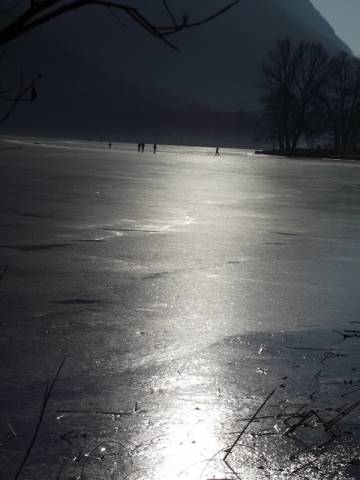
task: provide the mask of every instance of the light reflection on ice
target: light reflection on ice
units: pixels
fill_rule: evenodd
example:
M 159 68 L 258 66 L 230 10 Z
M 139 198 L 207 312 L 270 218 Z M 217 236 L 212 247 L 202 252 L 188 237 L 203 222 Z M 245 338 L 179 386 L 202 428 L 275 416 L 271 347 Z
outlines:
M 190 404 L 183 405 L 179 404 L 178 410 L 174 411 L 172 416 L 173 420 L 167 440 L 167 444 L 163 453 L 163 460 L 156 468 L 153 477 L 159 480 L 167 480 L 177 478 L 183 480 L 199 480 L 202 476 L 210 459 L 221 447 L 213 424 L 206 418 L 201 410 L 197 410 Z
M 108 235 L 97 237 L 93 240 L 98 241 L 100 241 L 107 240 L 107 239 L 119 237 L 124 236 L 124 232 L 116 231 L 114 231 L 114 233 Z
M 187 226 L 195 223 L 195 219 L 184 212 L 183 217 L 179 219 L 168 222 L 163 222 L 165 221 L 154 219 L 150 219 L 146 221 L 149 223 L 142 224 L 141 227 L 145 230 L 158 230 L 158 232 L 165 232 L 177 227 Z

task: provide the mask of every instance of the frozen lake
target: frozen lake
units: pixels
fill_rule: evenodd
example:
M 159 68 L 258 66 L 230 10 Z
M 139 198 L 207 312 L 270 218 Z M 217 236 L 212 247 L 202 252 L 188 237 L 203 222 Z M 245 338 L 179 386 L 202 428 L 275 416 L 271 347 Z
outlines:
M 13 478 L 29 445 L 41 409 L 46 381 L 52 380 L 63 357 L 65 362 L 51 396 L 39 433 L 20 478 L 89 479 L 179 480 L 290 478 L 348 479 L 359 478 L 358 455 L 359 392 L 360 310 L 360 163 L 256 156 L 251 151 L 223 150 L 217 159 L 214 149 L 160 146 L 155 156 L 149 146 L 142 155 L 134 145 L 114 145 L 110 151 L 104 143 L 52 142 L 35 144 L 30 138 L 20 144 L 3 142 L 0 154 L 0 268 L 8 267 L 0 286 L 1 337 L 0 462 L 6 478 Z M 242 434 L 242 428 L 274 389 L 274 394 Z

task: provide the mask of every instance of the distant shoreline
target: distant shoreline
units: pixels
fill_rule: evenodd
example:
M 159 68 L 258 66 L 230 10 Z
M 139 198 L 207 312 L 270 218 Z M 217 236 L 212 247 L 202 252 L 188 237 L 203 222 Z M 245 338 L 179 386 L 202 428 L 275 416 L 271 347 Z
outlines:
M 53 148 L 59 149 L 72 150 L 95 151 L 108 154 L 112 154 L 122 152 L 128 152 L 138 154 L 137 143 L 112 141 L 112 147 L 110 150 L 108 141 L 102 140 L 89 140 L 47 137 L 15 136 L 10 136 L 0 135 L 0 150 L 17 150 L 26 147 Z M 215 157 L 215 146 L 163 144 L 158 144 L 157 154 L 165 154 L 163 153 L 190 155 L 194 154 L 209 157 Z M 224 156 L 235 156 L 239 155 L 253 157 L 255 148 L 220 147 L 220 157 Z M 145 148 L 145 155 L 150 153 L 153 158 L 153 151 L 152 144 L 148 143 Z
M 106 151 L 111 152 L 125 150 L 123 151 L 137 152 L 136 143 L 128 142 L 112 142 L 113 149 L 109 150 L 107 141 L 103 140 L 72 139 L 67 138 L 45 137 L 19 136 L 11 136 L 2 134 L 0 137 L 0 151 L 21 149 L 26 146 L 73 149 Z M 311 150 L 305 149 L 298 149 L 293 153 L 284 152 L 279 150 L 230 147 L 220 147 L 220 156 L 229 156 L 241 154 L 249 156 L 261 155 L 289 159 L 311 159 L 320 161 L 324 160 L 345 161 L 360 161 L 360 150 L 353 153 L 348 153 L 322 149 Z M 203 145 L 180 145 L 160 144 L 158 153 L 195 153 L 210 156 L 214 155 L 215 147 Z M 151 145 L 147 145 L 147 152 L 152 151 Z
M 347 153 L 330 150 L 324 150 L 320 149 L 316 150 L 298 149 L 293 153 L 284 152 L 279 150 L 255 150 L 255 154 L 274 156 L 288 158 L 308 158 L 320 160 L 324 159 L 329 160 L 329 159 L 338 160 L 345 160 L 360 161 L 360 151 L 352 153 Z

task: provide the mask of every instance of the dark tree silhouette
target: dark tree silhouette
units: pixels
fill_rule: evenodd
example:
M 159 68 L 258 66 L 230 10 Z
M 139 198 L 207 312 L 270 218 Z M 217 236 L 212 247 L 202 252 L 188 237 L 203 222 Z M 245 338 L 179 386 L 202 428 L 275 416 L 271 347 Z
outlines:
M 301 43 L 294 47 L 289 40 L 285 39 L 277 43 L 274 49 L 269 51 L 266 59 L 262 66 L 264 81 L 262 87 L 264 91 L 263 99 L 262 125 L 267 135 L 266 139 L 283 151 L 294 153 L 301 138 L 307 142 L 308 147 L 313 148 L 318 139 L 332 139 L 334 151 L 348 152 L 356 150 L 360 140 L 360 60 L 343 51 L 330 58 L 320 44 L 310 43 Z
M 290 39 L 286 39 L 278 42 L 273 50 L 269 50 L 267 59 L 261 66 L 264 78 L 264 82 L 262 87 L 265 92 L 262 99 L 264 120 L 268 126 L 272 138 L 277 141 L 281 150 L 285 151 L 290 151 L 294 134 L 294 116 L 296 97 L 295 93 L 296 87 L 296 81 L 297 59 Z
M 335 57 L 330 60 L 328 67 L 327 84 L 326 88 L 321 97 L 325 110 L 333 140 L 334 148 L 337 150 L 348 151 L 355 150 L 359 141 L 360 133 L 360 60 L 353 57 L 344 52 L 340 52 Z
M 320 44 L 303 42 L 295 47 L 288 38 L 277 43 L 274 49 L 268 52 L 268 57 L 261 67 L 265 80 L 263 86 L 265 93 L 263 97 L 263 114 L 271 131 L 272 138 L 277 137 L 277 141 L 281 150 L 291 152 L 295 151 L 299 141 L 309 124 L 309 116 L 313 113 L 318 97 L 318 93 L 326 81 L 327 55 L 324 49 Z
M 328 56 L 322 45 L 318 43 L 301 43 L 295 50 L 296 60 L 296 70 L 295 79 L 296 89 L 295 91 L 296 97 L 294 117 L 295 123 L 291 147 L 291 151 L 295 150 L 301 136 L 303 135 L 310 124 L 314 125 L 315 114 L 318 110 L 318 102 L 319 94 L 326 83 L 327 77 Z

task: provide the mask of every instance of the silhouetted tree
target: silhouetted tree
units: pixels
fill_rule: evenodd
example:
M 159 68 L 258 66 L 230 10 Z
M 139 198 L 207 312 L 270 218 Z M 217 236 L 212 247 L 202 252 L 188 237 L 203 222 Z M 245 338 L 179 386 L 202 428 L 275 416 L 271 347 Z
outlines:
M 318 43 L 307 43 L 300 43 L 296 49 L 295 54 L 296 57 L 295 88 L 296 101 L 294 103 L 295 107 L 294 118 L 294 133 L 291 146 L 291 151 L 295 150 L 301 136 L 311 129 L 315 135 L 317 129 L 314 120 L 317 120 L 319 109 L 319 94 L 326 84 L 327 76 L 328 56 L 322 45 Z
M 327 83 L 326 88 L 322 93 L 321 98 L 325 109 L 330 131 L 333 139 L 333 145 L 336 150 L 355 150 L 359 140 L 360 126 L 360 61 L 344 52 L 340 52 L 335 57 L 331 59 L 328 65 Z
M 288 38 L 276 43 L 275 49 L 269 50 L 267 58 L 262 65 L 262 70 L 264 77 L 264 81 L 262 85 L 264 92 L 262 99 L 263 107 L 263 116 L 267 123 L 271 135 L 277 142 L 281 151 L 294 152 L 301 137 L 309 127 L 310 117 L 314 118 L 314 111 L 318 98 L 318 93 L 324 86 L 326 78 L 327 55 L 323 47 L 319 44 L 303 42 L 295 47 Z
M 264 82 L 262 87 L 265 91 L 264 95 L 262 99 L 264 108 L 263 111 L 263 117 L 267 124 L 271 132 L 271 136 L 276 139 L 281 150 L 291 151 L 291 147 L 294 128 L 293 115 L 295 110 L 296 66 L 296 56 L 290 39 L 286 39 L 277 43 L 274 49 L 268 51 L 268 57 L 262 65 L 262 69 L 264 76 Z
M 327 135 L 329 128 L 329 123 L 327 117 L 326 112 L 323 105 L 319 98 L 312 102 L 311 106 L 308 110 L 305 119 L 304 127 L 303 132 L 304 139 L 309 150 L 311 150 L 318 146 L 322 143 L 324 135 Z

